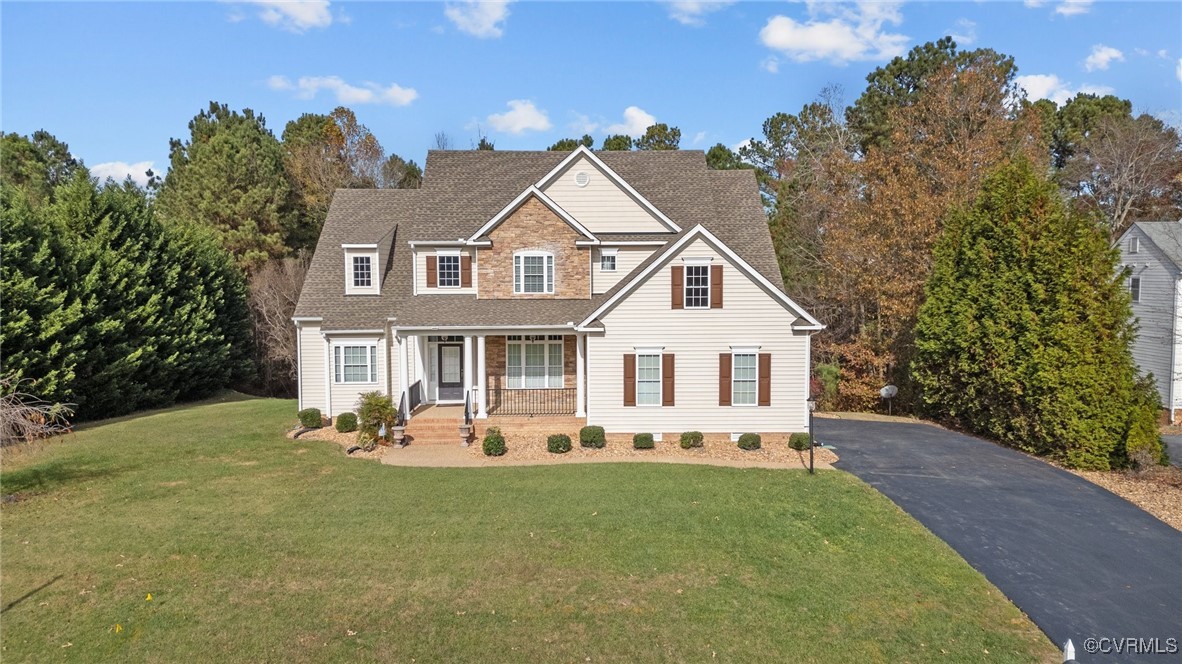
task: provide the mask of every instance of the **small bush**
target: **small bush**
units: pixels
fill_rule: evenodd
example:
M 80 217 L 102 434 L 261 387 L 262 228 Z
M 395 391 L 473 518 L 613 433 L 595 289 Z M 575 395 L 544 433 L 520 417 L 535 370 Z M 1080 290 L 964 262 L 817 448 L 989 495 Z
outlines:
M 487 456 L 501 456 L 505 454 L 507 450 L 506 444 L 503 436 L 499 428 L 492 427 L 487 430 L 483 439 L 482 446 L 483 453 Z
M 802 432 L 795 432 L 790 435 L 789 442 L 790 449 L 801 451 L 809 449 L 811 443 L 809 434 Z
M 1158 420 L 1161 408 L 1155 380 L 1151 374 L 1138 379 L 1134 387 L 1124 442 L 1124 452 L 1128 462 L 1137 470 L 1145 470 L 1161 463 L 1168 463 L 1158 426 Z
M 322 415 L 320 410 L 316 408 L 308 408 L 298 412 L 299 423 L 304 427 L 313 428 L 318 428 L 322 426 Z
M 682 433 L 680 437 L 680 444 L 681 448 L 686 449 L 697 447 L 703 447 L 704 438 L 702 433 L 697 431 L 688 431 Z
M 634 435 L 633 440 L 634 449 L 653 449 L 655 446 L 653 435 L 650 433 L 639 433 Z
M 356 414 L 349 412 L 340 413 L 336 418 L 335 427 L 338 432 L 345 433 L 356 431 L 358 427 L 358 422 Z
M 761 448 L 761 436 L 757 433 L 743 433 L 738 440 L 738 447 L 744 450 L 755 450 Z
M 570 437 L 565 434 L 555 434 L 549 436 L 547 441 L 548 451 L 557 454 L 563 454 L 569 452 L 572 448 L 572 443 Z
M 580 431 L 579 436 L 581 447 L 597 448 L 601 448 L 605 447 L 605 432 L 603 427 L 599 426 L 585 426 Z
M 385 426 L 388 436 L 397 419 L 397 410 L 389 396 L 375 391 L 363 394 L 359 398 L 358 405 L 356 411 L 357 416 L 358 444 L 365 450 L 371 450 L 376 445 L 381 428 Z

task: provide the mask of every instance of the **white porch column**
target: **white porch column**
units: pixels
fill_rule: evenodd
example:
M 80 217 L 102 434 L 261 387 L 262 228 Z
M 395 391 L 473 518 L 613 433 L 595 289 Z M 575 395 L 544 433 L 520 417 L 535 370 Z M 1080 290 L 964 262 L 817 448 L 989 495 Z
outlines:
M 576 413 L 576 417 L 586 417 L 585 398 L 585 355 L 584 346 L 586 334 L 576 334 Z
M 465 335 L 463 347 L 463 381 L 465 397 L 471 392 L 473 385 L 473 363 L 472 358 L 473 344 L 471 335 Z
M 396 351 L 399 357 L 398 363 L 399 367 L 399 386 L 396 406 L 402 408 L 402 399 L 405 395 L 408 412 L 403 414 L 407 422 L 411 419 L 410 407 L 409 380 L 409 366 L 410 360 L 408 357 L 408 337 L 400 335 L 396 335 Z
M 484 419 L 488 418 L 487 409 L 487 396 L 486 391 L 487 387 L 486 352 L 486 339 L 484 335 L 479 335 L 477 338 L 477 375 L 478 407 L 477 418 Z

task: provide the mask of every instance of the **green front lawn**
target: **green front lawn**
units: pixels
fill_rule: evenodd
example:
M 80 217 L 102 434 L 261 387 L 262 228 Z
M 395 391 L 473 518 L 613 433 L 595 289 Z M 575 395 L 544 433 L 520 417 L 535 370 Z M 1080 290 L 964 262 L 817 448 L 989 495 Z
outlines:
M 346 458 L 336 444 L 282 438 L 296 411 L 291 401 L 253 400 L 182 408 L 89 428 L 41 450 L 7 455 L 0 476 L 3 492 L 22 498 L 2 507 L 0 660 L 145 661 L 637 661 L 1054 661 L 1054 647 L 1022 614 L 950 549 L 867 485 L 842 472 L 766 471 L 658 464 L 615 464 L 493 469 L 406 469 Z

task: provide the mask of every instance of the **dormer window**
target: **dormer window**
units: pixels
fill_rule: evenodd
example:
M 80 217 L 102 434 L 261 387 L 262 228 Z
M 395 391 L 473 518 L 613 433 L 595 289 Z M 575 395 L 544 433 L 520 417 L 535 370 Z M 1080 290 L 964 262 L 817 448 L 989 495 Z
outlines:
M 372 258 L 369 256 L 354 256 L 352 259 L 353 268 L 352 273 L 353 284 L 354 288 L 372 288 Z
M 554 294 L 554 257 L 551 253 L 539 252 L 521 252 L 514 255 L 514 294 Z

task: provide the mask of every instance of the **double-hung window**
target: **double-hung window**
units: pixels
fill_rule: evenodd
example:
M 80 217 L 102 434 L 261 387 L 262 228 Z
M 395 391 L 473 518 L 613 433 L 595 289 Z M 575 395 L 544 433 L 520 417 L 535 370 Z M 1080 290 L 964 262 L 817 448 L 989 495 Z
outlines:
M 738 406 L 757 406 L 757 395 L 758 373 L 757 355 L 753 353 L 733 353 L 732 382 L 732 404 Z
M 506 360 L 507 386 L 512 389 L 563 388 L 563 335 L 516 335 L 507 337 Z
M 660 406 L 662 402 L 662 358 L 660 354 L 636 354 L 636 405 L 641 406 Z
M 710 274 L 710 264 L 690 264 L 685 266 L 685 291 L 684 304 L 685 308 L 710 308 L 709 288 Z
M 617 265 L 617 254 L 615 250 L 602 250 L 600 256 L 600 269 L 604 272 L 615 272 Z
M 372 258 L 369 256 L 353 256 L 352 261 L 353 274 L 352 274 L 353 286 L 357 288 L 370 288 L 372 285 Z
M 377 383 L 377 368 L 376 345 L 357 345 L 355 346 L 334 346 L 334 375 L 336 383 Z
M 460 272 L 461 258 L 457 253 L 452 255 L 441 255 L 437 256 L 437 278 L 439 287 L 460 287 L 461 283 L 461 276 Z
M 1129 253 L 1140 253 L 1140 244 L 1139 237 L 1134 235 L 1129 240 Z
M 1131 299 L 1132 302 L 1140 302 L 1141 284 L 1141 279 L 1137 277 L 1131 277 L 1129 280 L 1129 287 Z
M 547 253 L 531 252 L 515 254 L 514 259 L 514 293 L 523 294 L 543 293 L 548 294 L 554 293 L 554 255 Z

